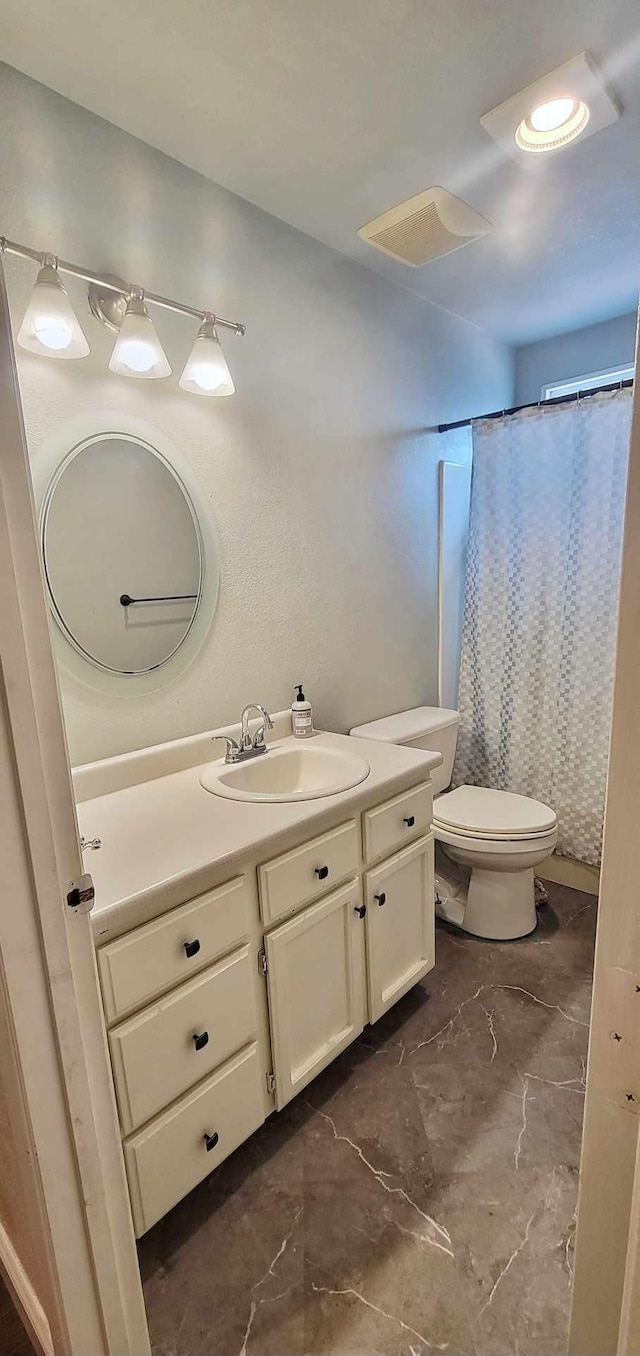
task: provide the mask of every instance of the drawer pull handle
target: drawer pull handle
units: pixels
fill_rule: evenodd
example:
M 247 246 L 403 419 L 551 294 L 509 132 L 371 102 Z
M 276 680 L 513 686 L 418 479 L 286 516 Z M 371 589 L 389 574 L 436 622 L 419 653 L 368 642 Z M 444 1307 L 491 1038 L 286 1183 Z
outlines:
M 315 868 L 315 873 L 320 880 L 324 880 L 328 877 L 329 873 L 329 869 L 326 865 L 319 868 Z
M 354 910 L 358 915 L 361 920 L 366 916 L 366 905 L 362 904 L 364 905 L 358 906 L 354 906 Z
M 204 1031 L 201 1033 L 194 1033 L 192 1037 L 196 1052 L 202 1049 L 209 1043 L 209 1035 L 208 1031 Z
M 405 817 L 404 820 L 405 825 L 410 828 L 415 825 L 415 815 L 410 815 L 412 816 Z
M 187 957 L 191 958 L 197 954 L 200 950 L 200 942 L 197 938 L 191 941 L 184 942 L 184 949 Z
M 374 897 L 377 902 L 379 906 L 383 906 L 386 902 L 386 892 L 382 892 L 379 894 L 374 895 Z
M 205 1131 L 203 1137 L 207 1152 L 211 1151 L 219 1142 L 219 1136 L 217 1132 L 210 1134 Z

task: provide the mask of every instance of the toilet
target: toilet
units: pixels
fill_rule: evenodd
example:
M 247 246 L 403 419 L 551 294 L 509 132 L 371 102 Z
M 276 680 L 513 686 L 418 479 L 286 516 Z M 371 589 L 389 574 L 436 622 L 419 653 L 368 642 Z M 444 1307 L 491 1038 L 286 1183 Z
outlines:
M 421 707 L 352 728 L 351 736 L 441 752 L 444 763 L 431 773 L 434 792 L 433 827 L 436 844 L 436 914 L 480 939 L 507 940 L 526 936 L 536 928 L 534 869 L 554 850 L 558 835 L 556 814 L 549 806 L 528 797 L 504 791 L 465 785 L 450 790 L 459 724 L 459 712 L 442 708 Z

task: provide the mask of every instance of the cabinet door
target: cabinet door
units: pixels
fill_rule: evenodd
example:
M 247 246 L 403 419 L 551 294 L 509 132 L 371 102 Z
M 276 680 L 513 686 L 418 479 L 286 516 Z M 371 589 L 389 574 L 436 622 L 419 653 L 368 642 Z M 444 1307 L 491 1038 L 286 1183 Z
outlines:
M 366 876 L 369 1021 L 374 1022 L 434 966 L 435 958 L 434 925 L 434 888 L 433 837 L 430 835 L 390 858 Z
M 276 1089 L 276 1104 L 279 1110 L 360 1034 L 363 1026 L 363 1007 L 360 982 L 364 952 L 364 923 L 360 882 L 356 879 L 273 931 L 266 939 L 270 1020 Z

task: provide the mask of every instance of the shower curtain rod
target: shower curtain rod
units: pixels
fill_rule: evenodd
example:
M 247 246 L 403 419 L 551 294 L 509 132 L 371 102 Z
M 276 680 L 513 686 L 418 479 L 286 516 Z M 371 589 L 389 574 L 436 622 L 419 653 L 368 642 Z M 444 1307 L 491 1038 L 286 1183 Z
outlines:
M 497 419 L 515 414 L 527 409 L 540 408 L 578 401 L 599 393 L 625 389 L 633 386 L 633 377 L 624 380 L 561 396 L 524 404 L 518 406 L 448 423 L 444 423 L 437 426 L 437 431 L 441 433 L 455 429 L 469 426 L 479 419 Z

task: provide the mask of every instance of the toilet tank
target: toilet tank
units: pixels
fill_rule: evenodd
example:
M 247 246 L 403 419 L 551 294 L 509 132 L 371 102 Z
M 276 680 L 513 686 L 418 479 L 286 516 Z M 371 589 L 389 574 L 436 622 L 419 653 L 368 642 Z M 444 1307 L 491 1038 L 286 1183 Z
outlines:
M 373 721 L 349 730 L 352 736 L 438 752 L 443 755 L 443 764 L 432 771 L 431 775 L 434 793 L 439 794 L 447 789 L 451 782 L 457 739 L 459 712 L 449 709 L 424 706 Z

